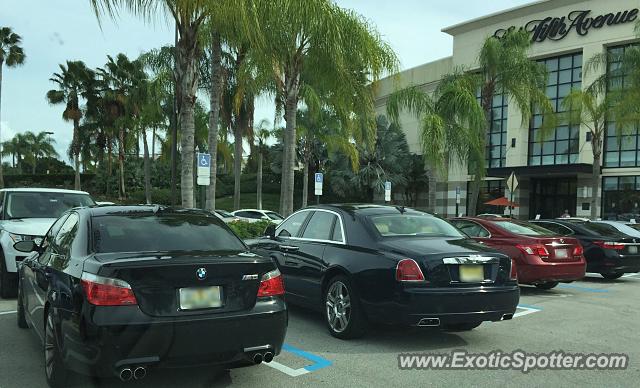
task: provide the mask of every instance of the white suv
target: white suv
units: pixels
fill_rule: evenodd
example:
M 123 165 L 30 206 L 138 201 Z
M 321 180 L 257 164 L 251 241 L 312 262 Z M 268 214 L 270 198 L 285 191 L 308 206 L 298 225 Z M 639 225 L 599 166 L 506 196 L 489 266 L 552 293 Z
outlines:
M 58 189 L 18 188 L 0 190 L 0 297 L 7 298 L 15 296 L 17 291 L 17 263 L 23 260 L 27 255 L 14 250 L 13 246 L 16 242 L 24 240 L 33 240 L 39 242 L 59 216 L 67 210 L 74 207 L 89 206 L 95 205 L 94 201 L 88 193 L 81 191 L 62 190 Z

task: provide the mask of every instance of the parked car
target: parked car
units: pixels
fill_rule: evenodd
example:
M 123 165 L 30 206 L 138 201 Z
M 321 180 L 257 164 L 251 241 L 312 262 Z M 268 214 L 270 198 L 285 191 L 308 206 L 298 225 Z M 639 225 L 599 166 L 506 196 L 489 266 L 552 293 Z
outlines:
M 627 273 L 640 272 L 640 239 L 629 236 L 618 231 L 615 227 L 606 224 L 588 221 L 567 221 L 563 219 L 533 220 L 532 222 L 552 231 L 559 235 L 577 238 L 584 249 L 584 255 L 587 262 L 587 272 L 600 273 L 605 279 L 616 279 Z
M 593 221 L 596 223 L 609 225 L 613 227 L 620 232 L 629 236 L 636 238 L 640 238 L 640 230 L 636 229 L 630 225 L 623 222 L 615 221 L 602 220 L 600 221 Z
M 5 298 L 15 297 L 17 293 L 17 263 L 21 262 L 27 255 L 16 250 L 12 247 L 17 241 L 31 240 L 40 241 L 57 218 L 64 212 L 73 207 L 95 205 L 94 201 L 88 193 L 81 191 L 76 191 L 56 189 L 34 188 L 13 188 L 0 190 L 0 297 Z
M 217 209 L 213 211 L 214 216 L 215 215 L 226 223 L 235 222 L 239 220 L 239 218 L 235 216 L 231 213 L 223 210 Z
M 451 220 L 452 224 L 477 241 L 496 249 L 510 256 L 516 263 L 519 283 L 530 284 L 542 289 L 550 289 L 555 287 L 561 282 L 570 282 L 583 278 L 585 274 L 586 264 L 583 254 L 583 248 L 575 238 L 567 237 L 560 237 L 555 233 L 534 224 L 505 218 L 475 218 L 467 217 Z
M 253 223 L 253 222 L 257 222 L 262 220 L 266 220 L 270 221 L 275 224 L 279 224 L 284 218 L 279 214 L 275 212 L 267 210 L 249 209 L 242 209 L 233 212 L 232 214 L 240 219 L 240 220 Z
M 222 365 L 227 368 L 271 361 L 281 350 L 287 326 L 287 314 L 282 277 L 272 260 L 249 252 L 246 245 L 219 219 L 207 212 L 195 210 L 175 210 L 155 206 L 114 206 L 74 209 L 66 213 L 55 222 L 40 245 L 31 240 L 15 243 L 15 249 L 24 252 L 33 252 L 20 267 L 17 307 L 18 327 L 31 327 L 43 341 L 46 379 L 51 386 L 63 386 L 69 370 L 96 376 L 119 376 L 121 380 L 142 379 L 151 368 Z
M 344 339 L 359 337 L 365 334 L 368 322 L 417 326 L 441 327 L 452 330 L 471 330 L 485 321 L 499 321 L 513 317 L 519 298 L 519 287 L 509 258 L 468 238 L 446 221 L 432 215 L 407 208 L 364 204 L 360 205 L 322 205 L 309 207 L 294 213 L 278 226 L 273 225 L 267 228 L 267 236 L 247 242 L 256 253 L 270 256 L 277 262 L 287 287 L 287 301 L 322 311 L 330 335 Z

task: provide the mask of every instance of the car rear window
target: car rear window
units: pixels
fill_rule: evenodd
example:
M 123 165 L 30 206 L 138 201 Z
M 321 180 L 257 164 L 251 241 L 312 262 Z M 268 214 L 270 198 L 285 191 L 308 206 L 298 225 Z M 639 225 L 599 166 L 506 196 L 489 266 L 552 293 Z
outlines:
M 454 226 L 443 220 L 426 214 L 410 214 L 405 213 L 399 214 L 372 215 L 367 217 L 371 222 L 375 228 L 383 237 L 400 236 L 422 236 L 445 237 L 464 237 L 462 233 L 455 228 Z
M 93 217 L 92 222 L 93 244 L 95 252 L 100 253 L 127 252 L 177 251 L 241 251 L 246 249 L 240 239 L 234 234 L 217 218 L 191 214 L 143 214 L 141 215 L 110 215 Z
M 623 233 L 614 227 L 610 225 L 601 223 L 591 222 L 584 222 L 579 224 L 582 228 L 586 230 L 591 234 L 601 236 L 607 236 L 619 238 L 619 237 L 623 237 Z
M 5 212 L 7 219 L 40 218 L 58 218 L 66 211 L 75 207 L 91 206 L 95 204 L 92 198 L 87 194 L 75 193 L 53 192 L 11 192 L 7 194 Z
M 510 221 L 495 221 L 494 224 L 501 229 L 515 234 L 529 236 L 553 236 L 557 234 L 553 232 L 540 226 L 529 223 L 518 222 Z

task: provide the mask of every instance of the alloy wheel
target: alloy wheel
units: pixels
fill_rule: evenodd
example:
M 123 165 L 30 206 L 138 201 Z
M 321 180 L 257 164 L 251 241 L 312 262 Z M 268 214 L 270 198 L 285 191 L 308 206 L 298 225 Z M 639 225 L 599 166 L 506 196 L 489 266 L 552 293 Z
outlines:
M 351 301 L 348 289 L 345 284 L 340 281 L 332 283 L 327 293 L 326 302 L 326 313 L 328 322 L 332 330 L 338 333 L 345 331 L 349 324 L 351 316 Z
M 54 336 L 53 331 L 53 320 L 50 314 L 47 318 L 45 333 L 45 342 L 44 346 L 45 360 L 45 368 L 48 379 L 53 376 L 53 372 L 54 364 L 56 356 L 56 349 Z

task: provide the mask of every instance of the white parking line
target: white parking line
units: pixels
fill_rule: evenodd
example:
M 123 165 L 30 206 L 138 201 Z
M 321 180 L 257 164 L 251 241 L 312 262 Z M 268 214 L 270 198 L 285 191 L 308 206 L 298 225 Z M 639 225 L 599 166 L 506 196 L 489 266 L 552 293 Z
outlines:
M 640 274 L 636 273 L 630 273 L 622 276 L 622 278 L 626 278 L 629 279 L 629 278 L 635 280 L 640 280 Z
M 275 361 L 271 361 L 270 363 L 262 363 L 262 365 L 268 366 L 292 377 L 296 377 L 309 373 L 309 371 L 303 368 L 295 369 L 289 367 L 285 365 L 279 363 Z
M 542 309 L 527 306 L 519 305 L 516 307 L 520 310 L 524 310 L 525 311 L 516 312 L 513 317 L 514 318 L 523 316 L 542 311 L 540 310 Z
M 0 315 L 7 315 L 17 313 L 17 311 L 7 311 L 3 312 L 0 312 Z

